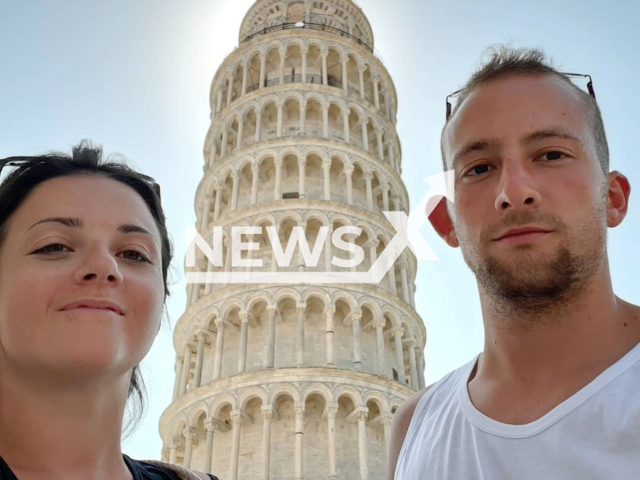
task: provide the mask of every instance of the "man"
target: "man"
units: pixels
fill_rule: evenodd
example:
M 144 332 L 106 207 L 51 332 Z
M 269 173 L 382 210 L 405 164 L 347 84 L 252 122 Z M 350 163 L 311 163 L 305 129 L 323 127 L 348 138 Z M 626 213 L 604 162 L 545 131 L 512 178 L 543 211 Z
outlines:
M 461 92 L 442 132 L 442 153 L 445 170 L 455 170 L 455 204 L 442 199 L 428 220 L 448 245 L 461 248 L 463 257 L 477 279 L 485 332 L 484 351 L 466 365 L 414 395 L 397 410 L 391 432 L 388 479 L 400 480 L 439 480 L 640 479 L 640 308 L 617 297 L 612 289 L 607 256 L 607 228 L 619 226 L 626 214 L 630 192 L 629 180 L 617 171 L 609 172 L 608 149 L 602 119 L 590 83 L 590 95 L 571 82 L 570 77 L 551 68 L 539 50 L 516 50 L 502 47 L 472 78 Z

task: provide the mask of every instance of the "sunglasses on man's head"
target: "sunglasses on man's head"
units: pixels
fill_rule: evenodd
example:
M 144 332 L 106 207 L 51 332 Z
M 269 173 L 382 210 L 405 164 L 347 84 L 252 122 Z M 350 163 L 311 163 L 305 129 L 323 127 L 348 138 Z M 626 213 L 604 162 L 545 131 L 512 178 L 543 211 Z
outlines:
M 5 166 L 23 167 L 26 166 L 32 167 L 41 163 L 48 161 L 48 158 L 23 156 L 16 156 L 12 157 L 8 157 L 0 160 L 0 176 Z M 137 173 L 140 179 L 146 182 L 153 190 L 157 195 L 159 201 L 161 198 L 161 193 L 159 184 L 151 177 L 140 173 Z
M 587 88 L 589 93 L 594 99 L 596 98 L 592 80 L 591 76 L 587 74 L 570 73 L 564 72 L 559 72 L 563 75 L 569 77 L 577 77 L 588 78 Z M 452 111 L 452 105 L 450 99 L 461 93 L 465 89 L 460 89 L 446 96 L 446 121 L 448 121 L 451 115 Z

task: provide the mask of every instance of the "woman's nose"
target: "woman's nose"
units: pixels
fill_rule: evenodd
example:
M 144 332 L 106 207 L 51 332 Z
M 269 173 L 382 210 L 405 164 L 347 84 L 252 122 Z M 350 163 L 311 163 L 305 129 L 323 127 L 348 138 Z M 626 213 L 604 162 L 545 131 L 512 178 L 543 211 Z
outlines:
M 93 248 L 86 256 L 76 272 L 76 281 L 81 282 L 92 280 L 100 282 L 105 281 L 110 284 L 120 283 L 124 279 L 119 269 L 117 259 L 107 250 L 103 248 Z

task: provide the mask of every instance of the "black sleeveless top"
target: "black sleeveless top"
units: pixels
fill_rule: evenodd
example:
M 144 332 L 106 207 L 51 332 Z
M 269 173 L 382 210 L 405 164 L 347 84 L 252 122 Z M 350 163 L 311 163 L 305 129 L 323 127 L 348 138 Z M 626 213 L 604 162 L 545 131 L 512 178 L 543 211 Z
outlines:
M 131 472 L 134 480 L 180 480 L 176 474 L 164 468 L 147 463 L 142 461 L 134 460 L 123 453 L 123 458 L 125 463 Z M 0 456 L 0 480 L 19 480 L 4 461 Z M 209 478 L 212 480 L 218 480 L 218 478 L 208 473 Z

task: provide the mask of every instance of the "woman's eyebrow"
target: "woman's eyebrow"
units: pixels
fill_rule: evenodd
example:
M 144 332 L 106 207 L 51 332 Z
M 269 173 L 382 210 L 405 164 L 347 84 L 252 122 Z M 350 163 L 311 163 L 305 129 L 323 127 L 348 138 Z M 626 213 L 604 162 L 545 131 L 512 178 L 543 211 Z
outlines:
M 27 229 L 28 231 L 36 226 L 47 223 L 58 223 L 68 227 L 77 228 L 82 228 L 84 224 L 82 220 L 76 217 L 48 217 L 37 222 Z M 117 229 L 119 232 L 127 234 L 130 233 L 141 233 L 149 236 L 155 240 L 153 234 L 146 229 L 137 225 L 129 224 L 120 224 Z

